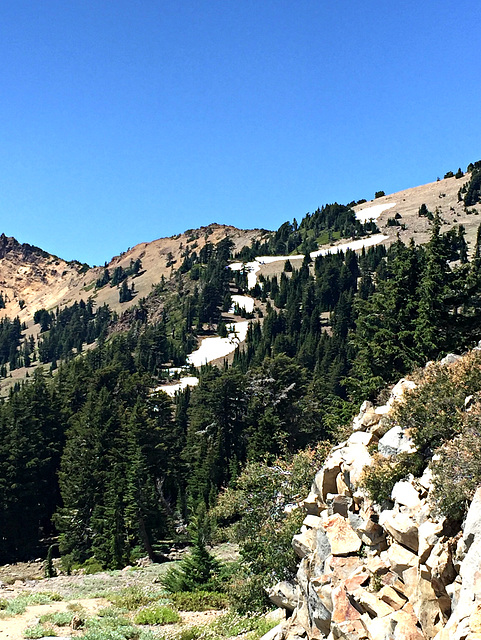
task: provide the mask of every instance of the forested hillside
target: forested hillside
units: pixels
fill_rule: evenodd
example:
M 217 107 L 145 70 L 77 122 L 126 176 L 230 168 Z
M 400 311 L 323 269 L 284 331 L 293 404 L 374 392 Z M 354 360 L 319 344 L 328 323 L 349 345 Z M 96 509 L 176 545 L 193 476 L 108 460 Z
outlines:
M 423 224 L 429 224 L 429 241 L 424 245 L 394 237 L 392 243 L 310 257 L 321 243 L 340 238 L 368 238 L 378 230 L 375 222 L 359 223 L 350 205 L 327 205 L 297 222 L 285 223 L 262 244 L 255 237 L 250 246 L 237 250 L 231 238 L 184 247 L 182 257 L 146 296 L 134 298 L 122 314 L 92 298 L 60 308 L 36 310 L 34 339 L 17 318 L 3 320 L 0 326 L 0 365 L 4 378 L 20 366 L 41 365 L 24 382 L 15 384 L 0 408 L 0 561 L 32 558 L 56 542 L 67 566 L 94 558 L 104 567 L 119 568 L 144 554 L 161 559 L 164 541 L 181 539 L 192 514 L 215 513 L 226 491 L 237 492 L 261 469 L 288 469 L 302 455 L 307 466 L 320 442 L 334 443 L 362 400 L 373 399 L 388 385 L 415 368 L 450 351 L 469 348 L 481 340 L 481 231 L 470 248 L 462 225 L 450 224 L 446 232 L 439 211 L 419 210 Z M 199 385 L 170 396 L 158 389 L 160 383 L 176 376 L 199 341 L 209 336 L 228 336 L 228 325 L 243 316 L 251 320 L 245 341 L 227 361 L 184 372 L 198 375 Z M 275 274 L 258 274 L 255 286 L 248 289 L 248 271 L 228 268 L 234 260 L 249 261 L 260 254 L 291 256 Z M 136 290 L 124 283 L 141 273 L 142 263 L 131 262 L 123 271 L 101 271 L 94 290 L 114 285 L 123 297 Z M 475 163 L 465 190 L 459 190 L 460 206 L 476 207 L 479 200 L 479 165 Z M 256 573 L 252 540 L 244 549 L 246 574 Z M 254 298 L 252 313 L 233 305 L 235 295 Z M 227 527 L 242 521 L 242 512 L 214 516 Z M 258 572 L 272 580 L 282 569 L 266 562 Z M 293 258 L 299 250 L 305 258 Z

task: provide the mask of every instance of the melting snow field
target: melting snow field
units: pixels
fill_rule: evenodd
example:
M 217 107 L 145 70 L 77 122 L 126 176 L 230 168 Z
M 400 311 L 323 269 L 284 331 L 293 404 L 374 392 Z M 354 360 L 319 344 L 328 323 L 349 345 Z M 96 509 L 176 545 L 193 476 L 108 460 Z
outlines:
M 245 321 L 232 324 L 234 331 L 230 332 L 227 338 L 215 337 L 207 338 L 203 339 L 199 348 L 195 351 L 186 357 L 188 364 L 199 367 L 216 359 L 224 357 L 233 352 L 237 348 L 238 344 L 246 339 L 249 321 Z
M 233 302 L 232 306 L 229 310 L 230 313 L 234 313 L 234 308 L 236 304 L 238 307 L 243 309 L 249 313 L 252 313 L 254 309 L 254 299 L 248 296 L 242 295 L 233 295 L 231 297 Z
M 234 351 L 241 342 L 245 341 L 249 325 L 249 320 L 230 324 L 231 330 L 227 338 L 215 337 L 204 338 L 199 348 L 187 356 L 188 364 L 198 367 L 228 355 Z M 234 263 L 228 266 L 233 270 L 246 270 L 249 288 L 253 288 L 257 282 L 257 274 L 262 265 L 289 260 L 302 260 L 305 256 L 301 254 L 292 256 L 258 256 L 255 261 L 247 263 Z M 352 241 L 311 252 L 310 256 L 314 259 L 319 256 L 351 250 L 359 250 L 365 247 L 371 247 L 389 238 L 381 233 L 366 238 Z M 199 380 L 196 376 L 183 377 L 179 383 L 162 385 L 156 388 L 155 391 L 163 391 L 173 397 L 175 393 L 189 386 L 196 386 Z M 395 206 L 395 202 L 387 205 L 374 205 L 359 212 L 355 215 L 359 220 L 363 221 L 377 217 L 385 210 Z M 232 297 L 233 305 L 229 312 L 233 312 L 235 304 L 249 312 L 254 310 L 254 299 L 248 296 L 234 295 Z M 179 373 L 181 369 L 173 368 L 172 373 Z M 359 216 L 364 213 L 367 217 L 363 220 Z
M 192 376 L 182 378 L 180 382 L 175 384 L 167 385 L 162 385 L 155 388 L 154 391 L 162 391 L 168 394 L 169 396 L 174 397 L 176 392 L 180 391 L 184 389 L 188 386 L 197 386 L 199 382 L 199 378 Z
M 396 205 L 396 203 L 389 203 L 385 204 L 373 205 L 360 210 L 355 214 L 356 218 L 359 222 L 364 223 L 368 221 L 377 219 L 383 212 L 390 209 Z
M 253 288 L 257 282 L 257 275 L 262 265 L 289 260 L 302 260 L 305 256 L 301 254 L 300 255 L 282 256 L 258 256 L 255 261 L 246 263 L 233 263 L 229 265 L 231 269 L 239 271 L 245 268 L 247 273 L 248 287 Z M 315 251 L 310 253 L 310 257 L 314 259 L 319 256 L 324 255 L 347 251 L 348 249 L 357 250 L 377 245 L 389 237 L 382 234 L 376 234 L 369 237 L 344 243 Z M 364 210 L 375 209 L 379 207 L 390 208 L 396 203 L 387 205 L 376 205 Z M 380 212 L 376 215 L 380 215 L 381 211 Z

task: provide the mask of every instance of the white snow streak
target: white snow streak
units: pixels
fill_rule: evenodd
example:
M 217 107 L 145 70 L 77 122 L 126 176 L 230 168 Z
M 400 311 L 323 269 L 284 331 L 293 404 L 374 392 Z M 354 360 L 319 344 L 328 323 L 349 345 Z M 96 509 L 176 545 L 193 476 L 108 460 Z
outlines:
M 227 338 L 213 337 L 203 339 L 199 348 L 195 351 L 187 356 L 187 362 L 195 367 L 199 367 L 204 364 L 211 362 L 216 359 L 224 357 L 233 352 L 237 347 L 239 343 L 245 341 L 249 324 L 249 320 L 232 324 L 234 331 L 230 332 Z
M 154 391 L 162 391 L 168 394 L 169 396 L 174 397 L 176 392 L 180 391 L 184 389 L 188 386 L 197 386 L 199 382 L 199 378 L 192 376 L 188 376 L 181 379 L 180 383 L 173 384 L 167 385 L 169 384 L 159 386 L 154 389 Z
M 237 304 L 239 308 L 243 309 L 249 313 L 252 313 L 254 309 L 254 299 L 248 296 L 242 295 L 233 295 L 231 297 L 233 302 L 232 306 L 229 310 L 230 313 L 234 313 L 234 308 Z
M 355 213 L 356 219 L 362 223 L 364 223 L 368 221 L 377 219 L 383 212 L 394 207 L 397 203 L 389 203 L 387 204 L 383 204 L 373 205 L 360 210 Z
M 244 267 L 247 273 L 248 287 L 251 289 L 257 284 L 257 275 L 262 265 L 277 262 L 285 262 L 287 259 L 291 261 L 304 259 L 304 255 L 279 256 L 258 256 L 255 261 L 246 263 L 233 263 L 229 265 L 231 269 L 241 271 Z M 324 255 L 344 252 L 350 249 L 354 251 L 373 246 L 387 239 L 388 236 L 381 234 L 376 234 L 369 237 L 344 243 L 315 251 L 310 253 L 310 257 L 314 259 L 319 256 Z M 376 205 L 374 208 L 386 206 L 384 205 Z M 389 204 L 387 209 L 396 204 Z

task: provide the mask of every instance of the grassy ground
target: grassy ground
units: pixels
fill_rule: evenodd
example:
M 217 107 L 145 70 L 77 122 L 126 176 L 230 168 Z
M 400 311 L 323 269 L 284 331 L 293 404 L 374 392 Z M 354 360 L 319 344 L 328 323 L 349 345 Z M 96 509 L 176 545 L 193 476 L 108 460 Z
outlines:
M 29 563 L 21 566 L 15 565 L 0 568 L 0 579 L 3 583 L 0 589 L 0 636 L 9 640 L 56 636 L 60 638 L 82 638 L 89 640 L 222 640 L 238 638 L 257 640 L 277 623 L 260 616 L 240 617 L 228 611 L 226 599 L 218 595 L 169 596 L 162 587 L 161 578 L 172 564 L 151 564 L 144 567 L 130 567 L 120 571 L 101 572 L 93 575 L 62 575 L 52 578 L 40 578 L 43 570 L 41 563 Z M 220 551 L 228 557 L 232 549 Z

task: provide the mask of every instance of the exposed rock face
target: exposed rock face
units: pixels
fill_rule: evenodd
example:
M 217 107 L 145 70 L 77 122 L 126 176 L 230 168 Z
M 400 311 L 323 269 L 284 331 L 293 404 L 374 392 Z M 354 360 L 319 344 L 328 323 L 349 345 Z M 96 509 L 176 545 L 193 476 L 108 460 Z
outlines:
M 410 478 L 395 485 L 391 495 L 392 507 L 382 511 L 370 501 L 359 487 L 359 479 L 366 466 L 371 464 L 371 452 L 376 445 L 379 453 L 388 456 L 411 450 L 414 444 L 401 427 L 392 429 L 379 439 L 394 403 L 402 400 L 403 394 L 414 387 L 414 383 L 404 379 L 395 386 L 387 404 L 376 408 L 366 401 L 353 423 L 353 432 L 347 441 L 335 447 L 314 480 L 310 494 L 301 504 L 308 514 L 304 520 L 302 532 L 293 538 L 294 549 L 301 559 L 296 585 L 279 584 L 273 590 L 272 600 L 293 614 L 277 631 L 276 640 L 293 640 L 299 638 L 337 640 L 481 640 L 481 487 L 477 492 L 470 507 L 462 533 L 454 538 L 447 537 L 445 518 L 433 514 L 430 501 L 431 475 L 429 467 L 420 479 Z

